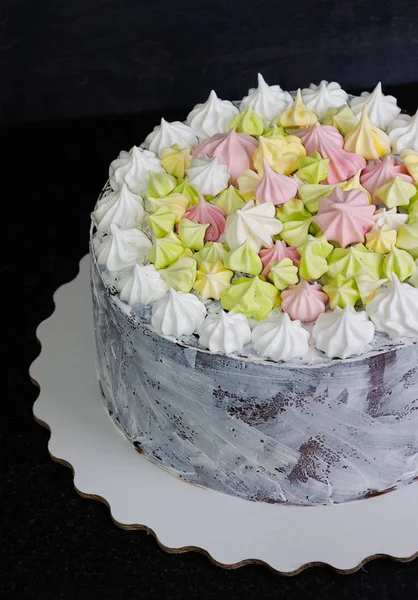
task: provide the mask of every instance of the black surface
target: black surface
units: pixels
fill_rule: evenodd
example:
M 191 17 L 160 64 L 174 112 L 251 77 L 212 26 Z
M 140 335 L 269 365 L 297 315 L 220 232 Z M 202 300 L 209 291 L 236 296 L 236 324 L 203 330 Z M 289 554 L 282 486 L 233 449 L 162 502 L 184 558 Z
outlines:
M 0 135 L 11 161 L 2 172 L 2 238 L 7 240 L 0 263 L 3 298 L 7 303 L 0 322 L 3 344 L 8 364 L 3 376 L 7 382 L 0 411 L 1 487 L 0 504 L 0 596 L 9 600 L 112 599 L 150 598 L 155 599 L 217 598 L 246 599 L 258 598 L 355 599 L 361 600 L 399 598 L 406 600 L 418 597 L 418 561 L 402 564 L 383 559 L 371 562 L 354 575 L 340 575 L 327 568 L 312 568 L 292 578 L 279 577 L 261 566 L 246 566 L 235 571 L 223 571 L 198 554 L 169 555 L 159 548 L 153 536 L 139 531 L 123 531 L 113 524 L 107 507 L 98 502 L 80 498 L 74 489 L 70 470 L 51 461 L 47 452 L 48 432 L 33 421 L 32 406 L 38 392 L 28 379 L 28 367 L 39 351 L 34 328 L 53 311 L 52 295 L 57 287 L 75 277 L 79 259 L 87 252 L 89 215 L 102 184 L 106 180 L 108 163 L 123 149 L 140 142 L 154 124 L 155 116 L 123 117 L 33 125 L 7 130 Z M 410 101 L 403 106 L 410 109 L 418 102 L 418 89 L 409 88 Z M 183 118 L 184 113 L 172 111 L 165 116 Z M 11 206 L 11 214 L 6 213 L 6 206 Z
M 288 90 L 324 79 L 335 79 L 344 86 L 368 89 L 380 79 L 385 85 L 418 82 L 418 10 L 414 0 L 279 0 L 2 0 L 0 11 L 1 120 L 8 123 L 112 114 L 124 114 L 170 107 L 191 106 L 206 97 L 212 87 L 224 98 L 239 98 L 255 83 L 257 70 L 261 70 L 269 82 L 278 82 Z

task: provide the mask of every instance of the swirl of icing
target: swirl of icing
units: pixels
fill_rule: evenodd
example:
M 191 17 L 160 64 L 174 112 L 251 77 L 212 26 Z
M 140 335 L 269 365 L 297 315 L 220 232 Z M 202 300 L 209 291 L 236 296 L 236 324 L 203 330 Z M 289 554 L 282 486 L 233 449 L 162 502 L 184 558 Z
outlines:
M 121 300 L 126 301 L 130 306 L 139 305 L 147 305 L 163 297 L 169 289 L 159 273 L 152 264 L 144 265 L 135 264 L 131 272 L 119 280 L 118 285 Z
M 263 269 L 261 273 L 264 277 L 268 277 L 270 270 L 272 261 L 279 261 L 284 258 L 290 258 L 294 265 L 298 266 L 300 258 L 300 254 L 296 248 L 292 246 L 287 246 L 285 242 L 281 240 L 277 240 L 271 248 L 260 250 L 259 255 L 262 261 Z
M 299 265 L 299 274 L 304 279 L 313 280 L 317 280 L 328 271 L 328 267 L 327 258 L 333 250 L 333 246 L 328 243 L 324 235 L 317 237 L 310 235 L 308 235 L 303 245 L 298 248 L 301 258 Z
M 301 127 L 309 127 L 314 125 L 318 120 L 317 115 L 306 107 L 303 102 L 301 91 L 302 90 L 298 89 L 294 102 L 291 106 L 280 115 L 277 119 L 278 124 L 286 128 Z
M 255 325 L 252 331 L 252 339 L 254 347 L 257 353 L 262 356 L 277 361 L 286 361 L 297 358 L 303 358 L 309 352 L 309 341 L 310 335 L 308 331 L 303 328 L 299 320 L 291 320 L 288 314 L 283 312 L 279 309 L 274 309 L 267 318 Z
M 272 284 L 265 281 L 258 276 L 249 278 L 245 277 L 238 277 L 227 290 L 221 293 L 220 298 L 222 306 L 225 310 L 232 311 L 245 315 L 249 318 L 254 318 L 261 321 L 274 307 L 279 305 L 280 301 L 278 291 Z
M 390 282 L 395 275 L 400 281 L 404 281 L 414 274 L 415 268 L 414 260 L 411 255 L 407 251 L 400 249 L 393 245 L 392 245 L 389 253 L 385 257 L 383 261 L 383 274 Z
M 139 228 L 142 224 L 144 217 L 144 211 L 142 197 L 130 192 L 126 184 L 123 184 L 120 190 L 109 193 L 100 200 L 95 211 L 91 214 L 96 224 L 98 231 L 107 233 L 111 224 L 114 223 L 122 229 Z
M 184 246 L 174 232 L 170 231 L 166 236 L 160 238 L 156 238 L 153 243 L 151 252 L 148 259 L 153 263 L 158 270 L 166 267 L 175 262 L 184 252 Z
M 153 303 L 152 310 L 152 315 L 151 324 L 157 331 L 161 331 L 163 335 L 179 337 L 183 335 L 191 335 L 202 323 L 206 315 L 206 309 L 204 304 L 193 294 L 180 292 L 171 288 L 166 296 Z
M 163 205 L 156 209 L 153 213 L 148 215 L 148 223 L 152 231 L 157 238 L 163 237 L 171 231 L 173 231 L 176 220 L 176 215 L 170 210 L 169 206 Z
M 401 158 L 408 172 L 411 176 L 414 181 L 418 183 L 418 151 L 410 149 L 405 149 L 400 152 Z
M 298 188 L 295 180 L 290 177 L 277 173 L 271 169 L 265 159 L 263 162 L 263 174 L 261 179 L 254 188 L 254 194 L 257 201 L 261 203 L 270 202 L 275 205 L 282 204 L 296 196 Z
M 259 175 L 263 175 L 263 168 L 264 160 L 276 172 L 285 175 L 289 175 L 298 169 L 298 158 L 306 155 L 306 151 L 299 138 L 295 135 L 273 135 L 269 137 L 259 136 L 259 145 L 253 156 L 254 165 Z
M 244 133 L 237 133 L 235 129 L 231 129 L 227 134 L 217 134 L 199 143 L 193 150 L 193 155 L 198 158 L 204 155 L 217 158 L 219 163 L 226 166 L 231 179 L 231 184 L 236 184 L 238 178 L 244 170 L 252 168 L 253 164 L 253 155 L 258 146 L 258 142 L 252 137 Z
M 381 208 L 377 210 L 373 216 L 375 222 L 375 226 L 380 228 L 387 224 L 388 229 L 398 230 L 400 226 L 406 223 L 408 219 L 408 215 L 400 213 L 398 213 L 396 207 L 391 209 Z
M 368 275 L 373 279 L 379 279 L 381 273 L 382 261 L 383 256 L 370 251 L 362 244 L 357 244 L 348 248 L 335 248 L 330 255 L 328 261 L 329 269 L 327 273 L 327 277 L 333 278 L 340 273 L 348 279 L 354 278 L 362 274 Z
M 337 242 L 340 246 L 344 248 L 350 244 L 358 242 L 363 242 L 365 238 L 365 233 L 371 229 L 374 223 L 372 218 L 375 211 L 375 206 L 369 204 L 366 194 L 358 190 L 343 191 L 338 187 L 327 197 L 319 199 L 319 209 L 317 214 L 313 218 L 313 222 L 317 224 L 327 239 Z
M 391 147 L 388 135 L 381 129 L 371 124 L 368 116 L 367 105 L 363 105 L 361 116 L 357 127 L 347 134 L 344 139 L 345 140 L 344 147 L 346 151 L 355 153 L 363 157 L 367 160 L 377 159 L 391 153 Z
M 295 175 L 305 184 L 318 184 L 327 178 L 329 159 L 323 159 L 319 153 L 315 150 L 310 156 L 302 157 L 298 160 L 298 170 Z
M 325 183 L 334 184 L 344 181 L 366 166 L 366 162 L 361 156 L 345 151 L 342 147 L 343 143 L 343 139 L 341 135 L 334 127 L 321 125 L 319 123 L 310 128 L 302 128 L 294 134 L 300 137 L 303 145 L 309 154 L 318 151 L 322 157 L 329 159 L 327 178 Z
M 204 239 L 206 231 L 209 226 L 209 223 L 201 223 L 190 220 L 187 217 L 180 220 L 178 227 L 178 234 L 182 243 L 186 248 L 190 248 L 197 251 L 203 248 L 204 244 Z
M 227 260 L 226 266 L 235 271 L 253 275 L 258 275 L 262 269 L 262 262 L 258 254 L 252 248 L 247 239 L 238 247 L 231 251 Z
M 337 108 L 346 103 L 348 99 L 348 95 L 337 82 L 329 82 L 322 80 L 319 85 L 310 84 L 309 88 L 302 89 L 302 98 L 305 105 L 309 110 L 314 112 L 320 119 L 324 118 L 329 108 L 331 107 Z
M 350 107 L 346 104 L 342 105 L 337 108 L 329 108 L 326 113 L 324 118 L 321 121 L 323 125 L 331 125 L 338 129 L 339 132 L 344 136 L 357 126 L 357 119 Z
M 235 249 L 247 240 L 254 251 L 259 252 L 262 247 L 269 248 L 273 246 L 272 236 L 280 233 L 283 227 L 282 223 L 275 218 L 275 208 L 273 204 L 269 202 L 255 206 L 253 201 L 251 200 L 246 203 L 242 209 L 239 209 L 227 218 L 226 227 L 226 242 L 231 249 Z
M 232 311 L 228 313 L 222 310 L 217 313 L 212 313 L 207 316 L 198 329 L 199 341 L 201 345 L 207 348 L 212 352 L 219 352 L 225 354 L 229 354 L 242 351 L 244 345 L 251 341 L 251 330 L 246 316 L 242 314 L 236 314 Z
M 159 158 L 152 152 L 133 146 L 129 152 L 121 151 L 118 157 L 110 164 L 109 171 L 109 180 L 113 190 L 119 190 L 125 182 L 130 191 L 138 195 L 142 194 L 146 185 L 151 171 L 158 173 L 165 173 L 161 165 Z
M 168 288 L 173 288 L 176 290 L 187 293 L 191 291 L 196 279 L 196 260 L 191 257 L 182 256 L 175 261 L 174 263 L 159 271 Z
M 297 285 L 291 285 L 281 293 L 282 305 L 283 311 L 287 313 L 292 320 L 299 320 L 303 322 L 311 322 L 316 320 L 320 314 L 325 311 L 325 306 L 328 300 L 327 295 L 322 291 L 323 287 L 319 284 L 311 284 L 305 280 L 301 280 Z
M 204 197 L 201 197 L 198 203 L 188 209 L 185 214 L 184 218 L 203 224 L 209 224 L 209 226 L 206 230 L 205 235 L 205 242 L 210 241 L 217 241 L 224 231 L 226 222 L 225 215 L 220 207 L 205 201 Z
M 415 261 L 415 271 L 413 275 L 409 278 L 408 283 L 417 288 L 418 288 L 418 259 L 416 260 Z
M 405 181 L 412 182 L 412 178 L 409 176 L 405 166 L 398 164 L 392 156 L 387 156 L 382 159 L 375 160 L 365 168 L 363 169 L 360 180 L 362 185 L 368 190 L 372 197 L 374 203 L 379 204 L 379 199 L 376 199 L 376 192 L 383 184 L 397 176 L 401 176 Z
M 188 115 L 186 120 L 187 124 L 191 127 L 198 137 L 200 139 L 212 136 L 218 133 L 223 133 L 228 131 L 228 125 L 232 118 L 238 114 L 238 110 L 231 101 L 219 99 L 215 91 L 213 89 L 205 103 L 197 104 Z
M 418 337 L 418 320 L 417 316 L 418 290 L 407 283 L 401 283 L 396 275 L 394 274 L 391 282 L 379 289 L 374 298 L 366 306 L 366 311 L 369 317 L 374 323 L 377 330 L 388 334 L 391 338 L 408 337 Z
M 224 243 L 216 242 L 206 242 L 201 250 L 195 253 L 194 257 L 197 261 L 199 265 L 204 262 L 215 263 L 220 260 L 224 265 L 227 260 L 228 255 L 228 251 Z
M 397 231 L 394 229 L 390 229 L 386 223 L 381 226 L 377 226 L 376 223 L 371 230 L 366 234 L 366 247 L 370 250 L 377 253 L 381 254 L 385 254 L 389 252 L 391 248 L 391 246 L 395 244 L 397 239 Z
M 220 163 L 217 157 L 210 158 L 206 156 L 200 158 L 193 157 L 190 167 L 186 171 L 190 183 L 200 194 L 205 195 L 215 196 L 227 187 L 230 177 L 226 165 Z
M 387 130 L 389 126 L 399 114 L 401 110 L 397 105 L 397 101 L 395 97 L 383 94 L 380 81 L 372 92 L 364 92 L 358 97 L 354 97 L 350 103 L 351 108 L 354 114 L 359 117 L 365 105 L 366 106 L 370 120 L 375 126 L 383 130 Z
M 136 263 L 141 264 L 146 261 L 150 252 L 152 245 L 148 237 L 141 231 L 137 229 L 121 229 L 114 223 L 110 224 L 109 233 L 104 239 L 97 249 L 96 255 L 98 264 L 103 265 L 110 271 L 119 271 L 131 267 Z
M 162 151 L 161 158 L 161 165 L 167 173 L 179 179 L 183 179 L 185 175 L 185 171 L 190 165 L 192 159 L 190 149 L 186 148 L 181 149 L 177 143 L 172 146 Z
M 199 142 L 193 130 L 187 125 L 179 121 L 168 122 L 162 117 L 160 124 L 156 126 L 152 132 L 147 136 L 142 145 L 159 156 L 161 156 L 164 150 L 176 144 L 181 148 L 192 148 Z
M 406 115 L 400 115 L 398 119 L 395 120 L 389 130 L 389 138 L 393 149 L 397 154 L 406 149 L 418 151 L 418 109 L 413 117 Z
M 326 285 L 323 286 L 323 290 L 327 295 L 329 299 L 329 304 L 331 309 L 335 309 L 337 306 L 343 308 L 348 305 L 354 306 L 356 302 L 360 299 L 360 295 L 355 278 L 346 279 L 343 275 L 339 274 Z
M 233 271 L 226 269 L 220 259 L 215 262 L 201 262 L 197 271 L 196 272 L 196 280 L 193 287 L 197 291 L 203 299 L 208 299 L 210 298 L 219 300 L 221 293 L 228 289 L 230 286 L 230 282 L 233 275 Z
M 364 311 L 358 312 L 351 306 L 347 305 L 344 309 L 336 308 L 335 310 L 319 315 L 312 331 L 312 336 L 315 341 L 316 348 L 322 351 L 330 358 L 339 358 L 344 359 L 350 356 L 362 354 L 367 346 L 373 339 L 375 331 L 375 326 L 368 318 Z
M 286 289 L 289 285 L 297 283 L 299 278 L 298 275 L 298 268 L 295 266 L 290 258 L 282 258 L 282 259 L 272 264 L 269 274 L 269 278 L 273 283 L 278 290 L 282 290 Z
M 393 208 L 399 206 L 408 206 L 416 191 L 415 186 L 404 179 L 401 175 L 397 175 L 392 179 L 388 181 L 376 190 L 375 197 L 382 202 L 389 208 Z
M 402 225 L 398 230 L 398 236 L 396 245 L 400 248 L 409 252 L 414 259 L 418 259 L 418 220 Z
M 264 130 L 264 125 L 263 120 L 260 116 L 256 114 L 250 105 L 246 110 L 233 117 L 229 124 L 229 129 L 235 128 L 237 132 L 241 133 L 245 133 L 254 136 L 258 136 L 262 134 Z
M 260 73 L 258 75 L 258 87 L 250 89 L 247 96 L 243 98 L 240 104 L 240 112 L 251 106 L 255 113 L 261 116 L 264 120 L 268 122 L 272 120 L 294 102 L 292 96 L 278 85 L 269 86 Z
M 214 201 L 215 204 L 222 209 L 225 215 L 228 216 L 237 210 L 243 207 L 245 203 L 243 198 L 234 186 L 230 185 L 227 189 L 222 192 Z

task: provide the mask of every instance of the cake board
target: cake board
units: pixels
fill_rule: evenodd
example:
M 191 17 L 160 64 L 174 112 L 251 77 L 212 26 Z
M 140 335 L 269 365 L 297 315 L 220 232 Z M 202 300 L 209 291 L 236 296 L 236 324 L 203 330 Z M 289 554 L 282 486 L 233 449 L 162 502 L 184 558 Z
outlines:
M 111 421 L 102 403 L 95 368 L 95 344 L 90 292 L 89 259 L 88 255 L 81 260 L 79 273 L 73 281 L 60 287 L 54 295 L 55 312 L 38 327 L 37 335 L 42 347 L 40 355 L 31 366 L 31 378 L 40 386 L 40 394 L 34 405 L 35 419 L 50 429 L 49 451 L 52 458 L 73 469 L 75 489 L 83 496 L 100 500 L 106 503 L 116 524 L 126 529 L 144 529 L 153 533 L 162 548 L 170 552 L 201 551 L 220 567 L 234 568 L 250 563 L 261 563 L 282 574 L 293 575 L 310 566 L 327 565 L 341 572 L 354 572 L 369 560 L 384 556 L 403 561 L 411 560 L 418 556 L 418 481 L 391 493 L 345 504 L 307 507 L 250 502 L 187 483 L 151 463 L 138 453 Z

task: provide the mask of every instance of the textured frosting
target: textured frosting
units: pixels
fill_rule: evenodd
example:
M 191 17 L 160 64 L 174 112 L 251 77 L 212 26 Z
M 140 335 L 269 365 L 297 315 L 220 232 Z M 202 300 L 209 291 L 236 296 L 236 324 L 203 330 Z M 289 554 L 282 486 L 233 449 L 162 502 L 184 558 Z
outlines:
M 146 138 L 143 143 L 143 146 L 159 156 L 161 156 L 164 150 L 176 144 L 181 148 L 190 148 L 196 145 L 198 141 L 195 133 L 189 126 L 179 121 L 169 122 L 162 118 L 160 123 Z
M 99 265 L 105 265 L 109 271 L 120 271 L 130 267 L 137 263 L 140 264 L 146 261 L 150 252 L 152 244 L 148 237 L 141 231 L 137 229 L 121 229 L 115 224 L 111 224 L 109 233 L 104 239 L 96 251 L 97 260 Z
M 407 181 L 412 182 L 412 178 L 408 175 L 406 168 L 402 165 L 398 164 L 392 156 L 386 156 L 385 158 L 376 160 L 363 169 L 360 179 L 362 185 L 368 190 L 371 195 L 373 200 L 377 205 L 381 202 L 376 197 L 376 191 L 385 183 L 389 180 L 399 175 L 400 176 Z
M 188 209 L 185 214 L 184 217 L 190 220 L 203 224 L 209 224 L 209 226 L 205 232 L 205 241 L 217 241 L 224 231 L 226 222 L 224 213 L 220 207 L 205 201 L 203 197 L 201 197 L 198 203 Z
M 289 175 L 298 168 L 298 159 L 306 155 L 306 151 L 299 138 L 295 135 L 281 135 L 279 134 L 268 137 L 264 136 L 259 136 L 259 145 L 253 157 L 255 167 L 259 175 L 263 175 L 263 166 L 265 160 L 275 172 L 285 175 Z
M 162 151 L 161 158 L 161 165 L 168 174 L 180 179 L 184 178 L 186 169 L 190 166 L 191 160 L 191 153 L 189 148 L 181 148 L 177 143 L 172 146 Z
M 391 153 L 391 147 L 388 135 L 381 129 L 375 126 L 371 123 L 368 115 L 367 106 L 363 105 L 360 119 L 357 127 L 347 134 L 345 137 L 344 149 L 349 152 L 355 153 L 363 157 L 367 160 L 377 159 Z
M 264 123 L 262 118 L 254 112 L 253 108 L 250 105 L 245 111 L 241 112 L 232 119 L 229 124 L 229 129 L 235 128 L 237 132 L 244 133 L 254 136 L 258 136 L 263 134 L 264 128 Z
M 254 188 L 254 194 L 257 201 L 261 203 L 270 202 L 276 205 L 282 204 L 295 196 L 298 188 L 297 184 L 293 178 L 277 173 L 271 169 L 266 161 L 263 161 L 263 174 L 261 179 Z
M 360 97 L 355 97 L 351 100 L 350 105 L 353 112 L 356 116 L 360 117 L 363 107 L 366 106 L 371 123 L 382 130 L 387 130 L 393 121 L 399 114 L 401 110 L 397 105 L 397 101 L 395 97 L 383 94 L 380 81 L 372 92 L 363 92 Z
M 258 75 L 258 87 L 250 89 L 247 96 L 243 98 L 240 104 L 240 112 L 251 106 L 255 113 L 261 116 L 267 122 L 271 121 L 278 115 L 286 110 L 293 102 L 291 95 L 282 89 L 279 85 L 269 86 L 265 81 L 260 73 Z
M 124 182 L 120 190 L 114 191 L 106 195 L 102 198 L 92 216 L 96 224 L 98 231 L 108 233 L 111 223 L 114 223 L 123 229 L 140 228 L 145 216 L 142 197 L 131 192 Z
M 343 309 L 337 308 L 335 310 L 319 315 L 312 331 L 312 336 L 315 341 L 316 348 L 322 351 L 330 358 L 346 358 L 350 356 L 362 354 L 367 346 L 372 340 L 374 336 L 375 328 L 373 324 L 368 318 L 364 311 L 358 313 L 352 306 L 348 305 Z
M 199 264 L 199 268 L 196 272 L 196 280 L 193 287 L 201 296 L 205 300 L 211 298 L 219 301 L 221 293 L 227 290 L 230 286 L 230 282 L 234 272 L 225 267 L 221 260 L 217 260 L 213 262 L 204 261 Z
M 209 314 L 198 328 L 199 341 L 201 345 L 207 348 L 212 352 L 219 352 L 225 354 L 230 354 L 234 352 L 240 352 L 243 348 L 251 339 L 251 330 L 247 318 L 242 314 L 236 314 L 232 311 L 227 313 L 222 310 L 217 313 Z
M 321 284 L 310 284 L 307 280 L 303 280 L 295 285 L 290 285 L 288 289 L 283 291 L 281 295 L 282 301 L 282 309 L 289 315 L 292 320 L 299 320 L 303 322 L 311 322 L 317 319 L 318 316 L 325 311 L 325 306 L 328 299 L 326 295 L 322 290 Z
M 278 291 L 275 287 L 258 276 L 252 277 L 239 277 L 234 280 L 230 288 L 221 294 L 220 298 L 222 306 L 225 310 L 232 311 L 246 315 L 249 318 L 260 320 L 264 319 L 274 307 L 279 305 L 280 301 Z
M 231 179 L 231 183 L 236 184 L 238 178 L 244 170 L 252 168 L 253 164 L 253 156 L 258 144 L 257 140 L 245 133 L 238 133 L 235 129 L 231 129 L 228 133 L 224 134 L 221 133 L 204 140 L 194 148 L 193 155 L 199 158 L 204 155 L 217 158 L 219 163 L 226 166 Z
M 378 290 L 374 299 L 369 302 L 366 306 L 366 311 L 371 320 L 373 321 L 377 330 L 386 333 L 392 338 L 409 337 L 416 337 L 418 334 L 418 290 L 407 283 L 401 283 L 395 274 L 393 275 L 392 281 Z
M 344 136 L 357 126 L 357 119 L 350 107 L 346 104 L 345 104 L 337 108 L 329 108 L 325 116 L 321 121 L 323 125 L 331 125 L 337 128 L 339 132 Z
M 301 322 L 297 320 L 291 320 L 288 314 L 283 312 L 279 309 L 274 309 L 266 319 L 256 325 L 252 331 L 252 339 L 254 348 L 259 355 L 275 361 L 286 361 L 306 356 L 309 349 L 309 341 L 310 335 L 308 331 L 302 327 Z
M 310 84 L 309 88 L 302 89 L 302 98 L 305 105 L 309 110 L 314 112 L 322 120 L 326 114 L 328 109 L 333 107 L 337 108 L 346 103 L 348 99 L 348 95 L 337 82 L 329 82 L 322 80 L 319 85 Z
M 309 127 L 315 124 L 319 120 L 316 114 L 308 109 L 303 103 L 300 89 L 298 89 L 294 103 L 278 117 L 278 122 L 281 126 L 290 128 L 297 127 Z
M 399 206 L 408 206 L 412 197 L 416 194 L 416 190 L 415 186 L 404 179 L 401 175 L 398 175 L 382 185 L 376 192 L 375 197 L 382 202 L 389 208 L 393 208 Z
M 153 264 L 143 265 L 134 264 L 132 271 L 119 280 L 118 285 L 121 300 L 126 301 L 130 306 L 139 305 L 147 305 L 161 298 L 167 294 L 168 288 L 160 273 L 155 268 Z
M 206 314 L 206 309 L 204 304 L 193 294 L 180 292 L 171 288 L 165 296 L 154 303 L 152 309 L 152 316 L 151 323 L 153 327 L 164 335 L 169 335 L 178 337 L 184 335 L 190 335 L 200 326 L 204 319 Z
M 413 117 L 406 115 L 400 115 L 399 119 L 395 120 L 389 130 L 389 137 L 393 150 L 398 153 L 406 149 L 418 151 L 418 109 Z
M 384 207 L 377 209 L 373 216 L 374 222 L 377 227 L 382 227 L 387 224 L 388 229 L 392 229 L 397 230 L 402 225 L 406 223 L 408 219 L 408 215 L 402 213 L 398 213 L 395 207 L 391 209 L 387 209 Z
M 111 186 L 114 190 L 118 190 L 125 183 L 132 192 L 139 195 L 143 193 L 149 176 L 149 172 L 164 173 L 160 160 L 154 153 L 144 149 L 133 146 L 129 152 L 121 151 L 118 157 L 110 164 L 109 171 L 109 179 Z
M 289 246 L 282 240 L 277 240 L 271 248 L 264 249 L 260 250 L 259 255 L 262 261 L 263 269 L 261 275 L 267 278 L 270 271 L 271 263 L 274 261 L 279 261 L 284 258 L 290 258 L 296 266 L 299 264 L 300 256 L 299 252 L 295 247 Z
M 255 206 L 254 201 L 250 200 L 245 204 L 243 208 L 236 211 L 227 218 L 226 229 L 226 242 L 232 250 L 248 240 L 251 248 L 257 252 L 262 248 L 269 248 L 273 245 L 272 236 L 280 233 L 283 227 L 282 223 L 275 218 L 275 208 L 273 204 L 269 202 Z
M 227 170 L 227 166 L 220 163 L 217 157 L 210 158 L 204 155 L 202 158 L 193 158 L 191 164 L 186 171 L 190 183 L 200 194 L 214 196 L 219 193 L 227 187 L 230 176 Z
M 234 271 L 254 275 L 258 275 L 262 269 L 262 262 L 260 256 L 251 247 L 247 239 L 244 243 L 232 250 L 229 255 L 227 261 L 227 266 Z
M 205 103 L 197 104 L 188 115 L 186 121 L 200 139 L 212 136 L 218 133 L 227 132 L 229 123 L 234 116 L 238 114 L 238 109 L 229 101 L 219 99 L 215 91 L 213 89 Z

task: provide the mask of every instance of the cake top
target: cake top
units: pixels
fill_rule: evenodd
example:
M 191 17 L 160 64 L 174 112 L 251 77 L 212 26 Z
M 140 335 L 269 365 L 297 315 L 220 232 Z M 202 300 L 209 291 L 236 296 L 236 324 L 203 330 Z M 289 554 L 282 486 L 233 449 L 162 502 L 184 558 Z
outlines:
M 139 146 L 123 152 L 109 165 L 109 186 L 92 214 L 95 231 L 94 246 L 98 263 L 114 284 L 123 302 L 130 306 L 152 305 L 151 325 L 166 336 L 199 335 L 199 343 L 213 352 L 239 353 L 250 341 L 258 355 L 275 361 L 305 358 L 313 339 L 317 349 L 331 358 L 344 358 L 366 352 L 377 330 L 393 338 L 418 338 L 418 111 L 413 117 L 402 114 L 394 97 L 384 95 L 381 86 L 352 98 L 335 82 L 324 82 L 290 94 L 277 85 L 269 86 L 259 74 L 258 84 L 239 102 L 221 101 L 213 90 L 205 103 L 196 105 L 184 123 L 161 121 Z

